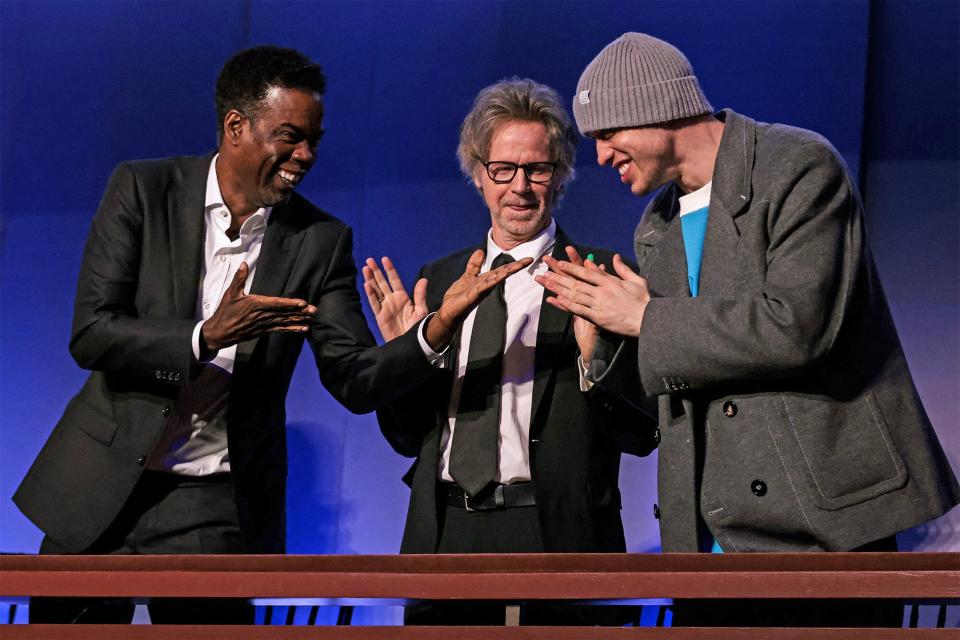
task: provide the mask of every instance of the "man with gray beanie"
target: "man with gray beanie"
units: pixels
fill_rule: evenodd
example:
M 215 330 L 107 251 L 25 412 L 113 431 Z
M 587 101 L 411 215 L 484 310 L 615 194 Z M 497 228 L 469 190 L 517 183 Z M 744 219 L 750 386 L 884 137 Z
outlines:
M 784 125 L 760 123 L 726 109 L 714 115 L 685 56 L 670 44 L 644 34 L 628 33 L 606 46 L 582 73 L 572 105 L 580 132 L 594 139 L 599 163 L 613 168 L 638 197 L 663 187 L 647 208 L 634 235 L 639 275 L 615 256 L 613 274 L 583 263 L 550 260 L 551 272 L 538 281 L 555 294 L 547 302 L 576 314 L 582 352 L 593 353 L 585 383 L 611 387 L 606 374 L 615 361 L 596 328 L 638 339 L 636 385 L 659 402 L 659 517 L 663 551 L 693 552 L 896 550 L 895 533 L 942 515 L 960 501 L 960 488 L 918 397 L 867 244 L 859 195 L 844 162 L 827 140 L 812 132 Z M 676 609 L 674 624 L 812 626 L 901 626 L 902 608 L 895 602 L 843 603 L 813 600 L 804 605 L 793 602 L 686 603 Z

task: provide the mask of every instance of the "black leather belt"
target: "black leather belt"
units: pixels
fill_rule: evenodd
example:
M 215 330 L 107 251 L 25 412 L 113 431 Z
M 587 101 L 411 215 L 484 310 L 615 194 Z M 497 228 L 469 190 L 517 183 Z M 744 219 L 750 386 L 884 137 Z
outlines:
M 508 485 L 491 483 L 475 496 L 469 497 L 458 485 L 451 483 L 441 483 L 441 491 L 446 490 L 446 499 L 447 505 L 472 511 L 485 511 L 515 507 L 532 506 L 536 505 L 535 496 L 535 485 L 531 482 L 520 483 Z

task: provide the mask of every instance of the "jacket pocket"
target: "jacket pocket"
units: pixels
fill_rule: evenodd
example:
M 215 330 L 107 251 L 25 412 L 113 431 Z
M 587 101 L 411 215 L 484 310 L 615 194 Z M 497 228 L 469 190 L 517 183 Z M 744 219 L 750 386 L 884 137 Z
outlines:
M 105 446 L 110 446 L 115 438 L 119 428 L 119 424 L 114 418 L 97 407 L 85 401 L 79 396 L 72 399 L 65 410 L 60 422 L 74 426 L 97 442 Z
M 781 395 L 790 432 L 788 440 L 795 442 L 803 459 L 807 481 L 814 503 L 821 508 L 835 510 L 857 504 L 904 486 L 909 478 L 906 466 L 892 438 L 884 416 L 872 391 L 860 382 L 858 373 L 852 365 L 831 367 L 831 372 L 817 380 L 820 393 L 790 393 Z

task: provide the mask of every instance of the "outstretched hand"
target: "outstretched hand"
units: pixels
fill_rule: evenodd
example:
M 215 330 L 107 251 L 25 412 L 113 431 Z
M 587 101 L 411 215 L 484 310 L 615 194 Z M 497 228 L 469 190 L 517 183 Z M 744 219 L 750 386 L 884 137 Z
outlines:
M 389 341 L 403 334 L 426 316 L 427 312 L 426 297 L 427 279 L 421 278 L 415 283 L 412 300 L 406 291 L 395 267 L 391 260 L 386 256 L 382 258 L 383 271 L 372 257 L 367 259 L 362 269 L 364 280 L 363 287 L 384 341 Z
M 532 264 L 532 258 L 526 258 L 505 264 L 481 275 L 480 271 L 484 258 L 483 250 L 478 249 L 469 258 L 465 271 L 446 291 L 441 306 L 436 315 L 431 318 L 426 328 L 426 342 L 436 351 L 440 351 L 451 341 L 454 333 L 466 316 L 502 281 Z
M 201 337 L 210 351 L 215 352 L 222 348 L 256 337 L 268 332 L 285 332 L 304 333 L 308 331 L 311 320 L 317 309 L 305 301 L 298 299 L 245 294 L 244 288 L 250 270 L 246 262 L 242 262 L 212 316 L 204 322 L 201 328 Z
M 565 261 L 558 261 L 550 257 L 543 258 L 551 270 L 535 280 L 556 295 L 546 298 L 547 303 L 585 319 L 597 326 L 617 334 L 634 337 L 639 336 L 645 310 L 650 299 L 650 295 L 646 280 L 632 271 L 617 254 L 613 259 L 614 274 Z

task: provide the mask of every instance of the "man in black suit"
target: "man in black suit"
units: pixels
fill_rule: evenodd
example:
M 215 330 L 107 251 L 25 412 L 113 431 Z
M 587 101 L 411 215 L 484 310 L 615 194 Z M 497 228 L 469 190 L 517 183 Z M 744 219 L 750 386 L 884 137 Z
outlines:
M 431 371 L 414 335 L 377 349 L 360 308 L 350 228 L 293 192 L 313 164 L 322 129 L 324 78 L 320 67 L 295 50 L 259 46 L 238 54 L 226 63 L 216 84 L 219 149 L 215 155 L 122 163 L 114 172 L 92 225 L 81 266 L 70 347 L 74 359 L 92 374 L 66 411 L 16 493 L 17 506 L 45 533 L 40 553 L 129 554 L 283 552 L 285 543 L 285 396 L 305 337 L 310 342 L 323 385 L 352 412 L 366 412 L 408 389 L 408 382 Z M 129 622 L 132 604 L 40 599 L 31 604 L 32 622 Z M 252 609 L 243 603 L 154 600 L 149 611 L 154 622 L 252 622 Z M 465 294 L 454 301 L 468 306 L 510 268 L 481 280 L 468 275 L 458 281 Z M 447 307 L 447 316 L 455 319 L 467 309 Z
M 621 450 L 644 454 L 654 448 L 652 423 L 635 407 L 580 390 L 578 351 L 570 315 L 543 303 L 544 291 L 533 279 L 547 270 L 543 256 L 577 256 L 571 245 L 600 264 L 610 261 L 608 251 L 574 245 L 552 219 L 552 209 L 573 172 L 576 135 L 555 91 L 530 80 L 511 79 L 482 89 L 462 126 L 458 154 L 463 172 L 476 187 L 489 210 L 492 226 L 484 242 L 424 266 L 410 300 L 391 262 L 385 258 L 383 272 L 372 258 L 364 268 L 365 290 L 386 341 L 419 332 L 422 349 L 436 365 L 411 395 L 378 413 L 381 428 L 396 452 L 418 459 L 405 479 L 412 489 L 401 553 L 625 552 L 618 483 Z M 483 301 L 454 334 L 440 309 L 447 288 L 466 266 L 481 273 L 505 260 L 532 259 L 530 264 Z M 504 607 L 429 605 L 407 608 L 408 624 L 504 624 Z M 524 624 L 578 618 L 573 612 L 532 606 L 521 613 Z

